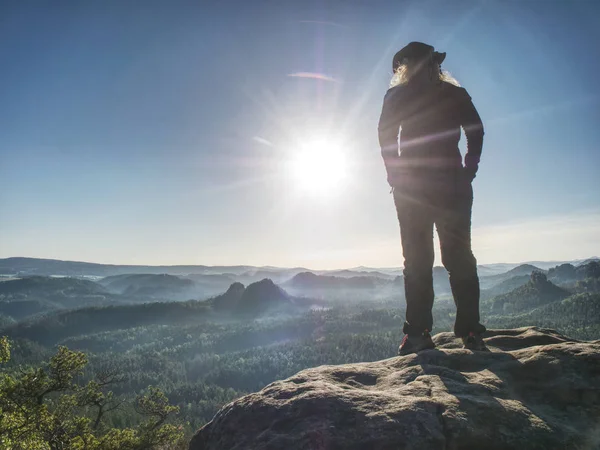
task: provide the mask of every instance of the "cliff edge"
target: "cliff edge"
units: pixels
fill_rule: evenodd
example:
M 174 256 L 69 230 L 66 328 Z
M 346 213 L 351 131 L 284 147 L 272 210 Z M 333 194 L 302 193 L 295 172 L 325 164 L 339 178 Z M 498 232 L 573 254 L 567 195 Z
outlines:
M 473 352 L 463 349 L 451 332 L 435 335 L 436 349 L 376 362 L 318 367 L 304 370 L 285 380 L 272 383 L 259 392 L 245 396 L 223 407 L 210 422 L 199 430 L 190 442 L 189 450 L 246 449 L 430 449 L 441 450 L 486 449 L 600 449 L 600 341 L 584 342 L 567 338 L 552 330 L 528 327 L 508 330 L 488 330 L 485 341 L 492 352 Z

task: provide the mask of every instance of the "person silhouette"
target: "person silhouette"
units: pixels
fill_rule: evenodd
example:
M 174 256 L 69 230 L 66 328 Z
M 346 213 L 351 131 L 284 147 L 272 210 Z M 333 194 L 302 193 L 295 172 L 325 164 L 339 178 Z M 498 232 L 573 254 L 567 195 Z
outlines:
M 404 259 L 404 283 L 406 303 L 406 318 L 403 329 L 405 335 L 397 353 L 404 355 L 435 347 L 430 334 L 433 324 L 432 312 L 434 297 L 432 272 L 434 260 L 433 231 L 434 224 L 439 237 L 442 263 L 448 272 L 452 293 L 457 310 L 454 331 L 455 335 L 461 338 L 465 348 L 473 350 L 487 350 L 481 335 L 487 330 L 480 322 L 479 307 L 480 291 L 476 260 L 471 249 L 471 217 L 473 198 L 472 182 L 476 175 L 482 150 L 484 131 L 482 121 L 469 95 L 450 74 L 440 68 L 447 54 L 435 51 L 433 46 L 419 42 L 411 42 L 394 55 L 393 62 L 393 77 L 385 97 L 378 127 L 379 142 L 399 221 Z M 464 163 L 458 146 L 462 127 L 467 140 L 467 150 Z

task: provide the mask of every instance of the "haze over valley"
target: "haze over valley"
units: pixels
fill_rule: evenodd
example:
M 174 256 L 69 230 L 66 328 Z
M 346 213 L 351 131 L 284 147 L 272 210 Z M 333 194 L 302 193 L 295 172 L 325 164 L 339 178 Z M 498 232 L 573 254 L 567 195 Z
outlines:
M 50 357 L 59 345 L 87 353 L 90 362 L 84 377 L 108 368 L 118 371 L 123 380 L 111 389 L 121 399 L 132 398 L 152 385 L 160 387 L 172 403 L 178 406 L 188 434 L 210 420 L 224 403 L 309 367 L 385 359 L 395 355 L 404 318 L 403 278 L 401 268 L 361 268 L 311 272 L 308 268 L 176 266 L 120 266 L 24 258 L 0 259 L 0 335 L 8 335 L 13 349 L 8 368 L 37 363 Z M 578 339 L 600 339 L 600 261 L 595 257 L 580 261 L 482 265 L 480 269 L 482 292 L 481 308 L 483 321 L 489 328 L 512 328 L 531 325 L 552 328 Z M 435 332 L 450 331 L 453 325 L 455 312 L 446 270 L 438 266 L 433 270 L 436 299 L 434 307 Z M 108 427 L 137 423 L 132 411 L 124 409 L 105 418 Z

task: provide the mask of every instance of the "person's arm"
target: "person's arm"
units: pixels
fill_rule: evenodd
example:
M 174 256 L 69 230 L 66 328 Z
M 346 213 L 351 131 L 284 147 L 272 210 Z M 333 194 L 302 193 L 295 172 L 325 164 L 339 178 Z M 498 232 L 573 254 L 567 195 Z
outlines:
M 400 126 L 400 120 L 398 116 L 395 95 L 395 91 L 391 89 L 385 95 L 381 114 L 378 126 L 379 143 L 387 174 L 388 183 L 392 186 L 394 186 L 397 173 L 397 168 L 399 164 L 399 151 L 398 138 Z
M 475 178 L 481 156 L 483 143 L 484 130 L 482 121 L 467 91 L 463 89 L 464 93 L 464 97 L 462 100 L 462 114 L 461 125 L 464 131 L 467 143 L 467 151 L 465 157 L 465 171 L 470 175 L 471 179 Z

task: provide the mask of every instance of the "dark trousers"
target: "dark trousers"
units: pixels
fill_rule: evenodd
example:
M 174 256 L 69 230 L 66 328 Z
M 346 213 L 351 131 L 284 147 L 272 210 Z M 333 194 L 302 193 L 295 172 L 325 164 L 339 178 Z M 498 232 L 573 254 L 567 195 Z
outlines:
M 442 262 L 449 274 L 449 279 L 457 311 L 454 332 L 459 337 L 465 336 L 472 332 L 482 332 L 486 329 L 480 324 L 479 305 L 480 289 L 476 261 L 471 249 L 471 217 L 473 194 L 471 183 L 462 170 L 457 169 L 443 174 L 406 174 L 404 185 L 394 189 L 394 199 L 401 230 L 401 238 L 404 257 L 404 282 L 407 307 L 403 332 L 407 334 L 419 334 L 426 330 L 432 331 L 433 321 L 432 310 L 434 298 L 432 270 L 434 261 L 433 228 L 435 224 L 439 236 Z

